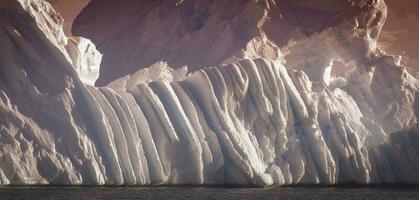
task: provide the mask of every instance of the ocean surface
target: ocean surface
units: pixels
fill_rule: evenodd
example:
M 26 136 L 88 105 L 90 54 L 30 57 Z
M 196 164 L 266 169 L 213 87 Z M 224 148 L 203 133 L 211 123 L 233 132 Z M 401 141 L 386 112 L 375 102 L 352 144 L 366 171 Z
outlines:
M 167 199 L 174 200 L 190 200 L 194 199 L 205 200 L 225 199 L 232 200 L 260 200 L 267 199 L 290 200 L 325 200 L 330 199 L 335 200 L 350 200 L 355 199 L 370 200 L 374 199 L 381 200 L 406 199 L 407 200 L 419 200 L 419 187 L 411 188 L 413 187 L 406 188 L 400 187 L 396 188 L 392 187 L 370 188 L 340 188 L 302 187 L 271 188 L 259 189 L 248 188 L 190 187 L 96 187 L 0 187 L 0 199 L 34 199 L 59 200 L 63 199 L 86 200 L 137 199 L 154 199 L 163 200 Z

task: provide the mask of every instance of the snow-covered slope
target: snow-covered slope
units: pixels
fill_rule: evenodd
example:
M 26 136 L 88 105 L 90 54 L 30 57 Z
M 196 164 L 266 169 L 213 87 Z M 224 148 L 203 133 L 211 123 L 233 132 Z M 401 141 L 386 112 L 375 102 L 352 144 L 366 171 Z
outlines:
M 262 186 L 291 184 L 380 183 L 419 183 L 419 134 L 417 126 L 418 102 L 416 95 L 419 83 L 392 56 L 386 55 L 375 48 L 373 39 L 364 35 L 362 31 L 355 33 L 356 37 L 349 37 L 349 33 L 341 34 L 345 38 L 358 38 L 359 42 L 347 49 L 335 38 L 338 28 L 315 34 L 288 46 L 287 55 L 283 55 L 276 43 L 260 28 L 237 51 L 229 52 L 230 59 L 224 62 L 190 71 L 185 67 L 169 68 L 170 63 L 163 59 L 113 80 L 106 87 L 94 87 L 82 82 L 82 69 L 96 69 L 101 55 L 84 39 L 69 39 L 62 34 L 62 20 L 44 0 L 5 0 L 0 3 L 0 163 L 0 184 L 65 184 L 101 185 L 224 184 Z M 372 53 L 360 55 L 358 64 L 373 56 L 374 66 L 360 66 L 347 73 L 345 78 L 332 76 L 326 66 L 313 66 L 322 71 L 320 81 L 314 81 L 319 71 L 295 67 L 295 57 L 301 56 L 308 63 L 316 63 L 316 59 L 307 59 L 301 52 L 307 44 L 320 44 L 329 32 L 332 44 L 342 52 L 354 52 L 347 57 L 356 57 L 356 47 Z M 252 9 L 267 12 L 271 1 L 249 2 L 247 11 L 241 14 L 247 16 Z M 383 7 L 380 0 L 371 6 L 373 10 Z M 263 27 L 259 22 L 249 26 Z M 312 56 L 328 55 L 319 53 Z M 305 50 L 313 51 L 314 47 Z

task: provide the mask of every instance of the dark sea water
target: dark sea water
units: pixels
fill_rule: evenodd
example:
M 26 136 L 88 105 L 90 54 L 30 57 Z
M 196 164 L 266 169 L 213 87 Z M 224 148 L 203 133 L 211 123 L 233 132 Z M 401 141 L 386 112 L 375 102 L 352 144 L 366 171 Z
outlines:
M 162 200 L 166 199 L 175 200 L 190 200 L 194 199 L 207 200 L 223 199 L 230 200 L 259 200 L 267 199 L 290 200 L 325 200 L 329 199 L 342 200 L 350 200 L 355 199 L 370 200 L 374 199 L 381 200 L 404 199 L 415 200 L 419 200 L 419 188 L 405 188 L 401 187 L 395 188 L 333 188 L 305 187 L 273 188 L 260 189 L 244 188 L 219 188 L 197 187 L 157 187 L 153 188 L 149 187 L 0 187 L 0 199 L 50 199 L 59 200 L 63 199 L 86 200 L 100 200 L 123 199 L 155 199 Z

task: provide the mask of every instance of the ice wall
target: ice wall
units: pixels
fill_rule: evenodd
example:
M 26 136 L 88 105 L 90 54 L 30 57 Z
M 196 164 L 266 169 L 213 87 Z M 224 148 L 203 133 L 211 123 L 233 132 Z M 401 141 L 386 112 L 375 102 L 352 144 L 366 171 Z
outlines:
M 313 82 L 304 71 L 287 69 L 281 50 L 262 33 L 251 40 L 228 63 L 204 68 L 188 73 L 187 68 L 171 69 L 166 62 L 157 62 L 150 66 L 116 80 L 104 87 L 93 87 L 82 82 L 77 70 L 77 65 L 68 47 L 68 39 L 62 33 L 60 18 L 46 2 L 35 0 L 4 0 L 0 5 L 0 156 L 0 184 L 123 185 L 229 184 L 234 185 L 261 186 L 295 184 L 376 183 L 419 183 L 419 177 L 419 134 L 416 124 L 417 94 L 417 82 L 392 56 L 382 55 L 373 71 L 365 73 L 361 69 L 352 71 L 345 80 L 332 79 L 329 85 L 322 82 Z M 91 67 L 90 62 L 80 62 L 83 67 Z

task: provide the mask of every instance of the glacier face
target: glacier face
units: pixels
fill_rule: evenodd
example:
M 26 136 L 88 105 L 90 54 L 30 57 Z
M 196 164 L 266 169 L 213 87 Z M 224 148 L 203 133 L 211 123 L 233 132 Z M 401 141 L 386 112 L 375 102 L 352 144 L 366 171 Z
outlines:
M 417 126 L 417 81 L 391 56 L 380 53 L 374 59 L 375 67 L 361 66 L 348 72 L 345 78 L 331 76 L 327 69 L 320 75 L 329 81 L 313 81 L 322 65 L 312 71 L 297 67 L 295 60 L 307 44 L 314 45 L 326 38 L 327 33 L 320 33 L 290 47 L 291 53 L 285 55 L 263 32 L 259 32 L 228 60 L 219 64 L 189 72 L 186 67 L 173 69 L 163 60 L 113 81 L 103 87 L 95 87 L 88 84 L 96 77 L 100 55 L 87 40 L 68 38 L 62 33 L 62 20 L 47 2 L 37 0 L 4 0 L 0 5 L 0 148 L 0 184 L 126 185 L 221 184 L 256 186 L 299 184 L 372 183 L 419 183 L 419 132 Z M 85 80 L 81 69 L 93 69 Z M 343 51 L 356 53 L 357 46 Z M 323 63 L 324 59 L 314 59 L 313 63 Z

